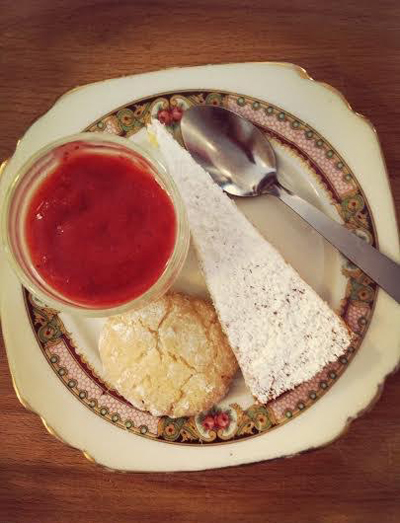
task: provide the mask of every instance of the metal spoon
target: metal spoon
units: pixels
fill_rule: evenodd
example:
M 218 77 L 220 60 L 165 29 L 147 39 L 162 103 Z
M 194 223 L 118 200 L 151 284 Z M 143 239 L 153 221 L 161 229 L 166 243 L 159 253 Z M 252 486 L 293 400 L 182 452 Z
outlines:
M 184 112 L 181 122 L 181 131 L 186 147 L 193 157 L 228 194 L 243 197 L 255 196 L 267 193 L 277 197 L 290 207 L 335 247 L 362 270 L 400 304 L 400 266 L 309 203 L 282 186 L 278 179 L 276 156 L 272 147 L 264 134 L 248 120 L 226 109 L 213 106 L 193 106 Z

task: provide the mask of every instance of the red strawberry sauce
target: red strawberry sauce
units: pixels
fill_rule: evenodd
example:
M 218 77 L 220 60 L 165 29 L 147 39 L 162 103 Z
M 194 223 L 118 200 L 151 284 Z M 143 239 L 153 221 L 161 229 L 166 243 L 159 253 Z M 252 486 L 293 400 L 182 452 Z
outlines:
M 136 163 L 129 155 L 101 153 L 94 152 L 82 142 L 68 144 L 68 153 L 64 153 L 58 165 L 38 187 L 29 205 L 25 223 L 26 240 L 32 261 L 42 278 L 54 289 L 64 296 L 82 305 L 100 307 L 112 307 L 134 299 L 150 288 L 162 274 L 174 248 L 176 229 L 176 219 L 173 204 L 169 196 L 154 178 L 151 168 L 140 155 Z

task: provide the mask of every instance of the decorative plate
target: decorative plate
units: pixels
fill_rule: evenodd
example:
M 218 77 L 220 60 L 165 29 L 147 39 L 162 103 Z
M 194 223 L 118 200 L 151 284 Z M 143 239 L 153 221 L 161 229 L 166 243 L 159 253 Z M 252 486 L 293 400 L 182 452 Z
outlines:
M 2 321 L 10 367 L 17 393 L 23 403 L 40 415 L 48 428 L 68 443 L 84 451 L 87 457 L 111 468 L 130 470 L 189 470 L 225 466 L 288 455 L 325 444 L 342 432 L 348 422 L 369 405 L 386 375 L 396 367 L 400 356 L 398 319 L 399 307 L 356 267 L 344 259 L 303 222 L 280 203 L 267 196 L 238 202 L 241 209 L 271 242 L 275 244 L 300 273 L 343 317 L 356 336 L 347 353 L 308 382 L 264 405 L 255 403 L 244 383 L 242 376 L 238 375 L 227 397 L 210 411 L 195 417 L 175 419 L 154 417 L 133 407 L 104 381 L 96 343 L 103 320 L 74 317 L 48 308 L 20 286 L 3 261 L 0 268 L 2 283 Z M 271 63 L 211 66 L 164 71 L 102 82 L 79 88 L 63 96 L 52 109 L 29 129 L 2 173 L 2 192 L 20 164 L 39 147 L 59 137 L 81 131 L 106 132 L 128 137 L 149 147 L 144 126 L 153 118 L 158 118 L 180 140 L 179 122 L 185 109 L 194 104 L 212 104 L 224 106 L 253 120 L 270 138 L 278 155 L 280 167 L 289 185 L 361 237 L 395 259 L 399 257 L 398 237 L 389 187 L 379 144 L 371 123 L 353 112 L 341 96 L 328 86 L 312 81 L 302 69 L 292 65 Z M 192 251 L 176 287 L 190 293 L 208 295 Z

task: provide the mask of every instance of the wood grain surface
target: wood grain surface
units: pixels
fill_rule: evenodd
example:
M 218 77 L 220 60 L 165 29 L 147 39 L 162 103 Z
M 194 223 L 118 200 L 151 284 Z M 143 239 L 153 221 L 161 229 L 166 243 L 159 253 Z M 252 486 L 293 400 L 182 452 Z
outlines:
M 188 1 L 24 0 L 0 0 L 0 158 L 4 159 L 12 153 L 16 142 L 33 120 L 46 111 L 57 97 L 70 88 L 106 78 L 175 66 L 244 61 L 288 61 L 304 66 L 314 78 L 330 83 L 342 91 L 356 110 L 370 118 L 378 130 L 387 163 L 398 213 L 400 209 L 400 191 L 398 131 L 400 119 L 400 3 L 396 1 L 285 0 L 244 2 L 239 0 Z M 3 344 L 0 339 L 0 523 L 97 522 L 120 523 L 127 521 L 225 522 L 390 523 L 400 522 L 400 384 L 397 376 L 388 379 L 381 399 L 373 410 L 354 423 L 345 435 L 329 447 L 290 459 L 201 473 L 157 474 L 130 474 L 110 473 L 90 463 L 78 452 L 62 444 L 47 433 L 38 418 L 22 409 L 13 391 Z

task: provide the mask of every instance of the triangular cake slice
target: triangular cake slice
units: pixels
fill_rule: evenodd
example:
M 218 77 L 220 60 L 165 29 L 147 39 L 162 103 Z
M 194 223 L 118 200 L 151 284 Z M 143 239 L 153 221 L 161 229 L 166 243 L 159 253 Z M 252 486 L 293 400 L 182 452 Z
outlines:
M 351 341 L 351 335 L 346 325 L 284 259 L 281 255 L 251 224 L 239 210 L 235 204 L 210 177 L 206 172 L 157 120 L 149 126 L 150 133 L 154 135 L 169 171 L 176 183 L 186 204 L 192 235 L 200 266 L 204 274 L 207 285 L 223 328 L 235 353 L 247 384 L 254 396 L 261 402 L 274 398 L 313 377 L 329 363 L 335 360 L 346 351 Z

